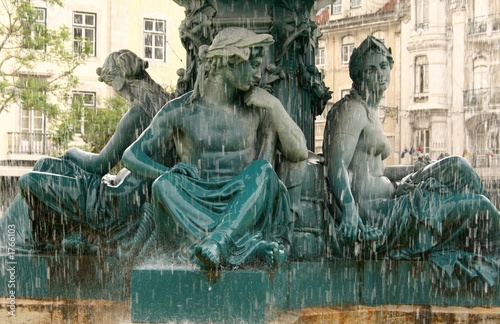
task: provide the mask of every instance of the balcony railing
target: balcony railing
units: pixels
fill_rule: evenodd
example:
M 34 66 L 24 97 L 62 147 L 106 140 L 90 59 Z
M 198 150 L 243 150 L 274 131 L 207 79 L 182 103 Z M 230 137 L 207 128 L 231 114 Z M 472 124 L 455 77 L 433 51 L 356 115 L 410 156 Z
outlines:
M 487 28 L 487 16 L 482 16 L 484 17 L 476 17 L 472 19 L 469 19 L 468 24 L 468 31 L 469 35 L 483 33 L 485 33 Z
M 480 110 L 486 107 L 494 106 L 500 104 L 500 88 L 479 88 L 481 89 L 465 90 L 463 96 L 463 102 L 465 108 L 475 108 L 476 110 Z
M 420 22 L 415 24 L 415 30 L 424 29 L 424 30 L 429 29 L 429 22 Z
M 50 134 L 42 133 L 11 132 L 8 132 L 8 144 L 9 154 L 49 154 Z
M 473 165 L 473 167 L 479 168 L 492 167 L 500 167 L 500 155 L 494 155 L 478 154 L 474 156 Z
M 494 14 L 492 15 L 477 17 L 468 20 L 468 34 L 471 35 L 486 33 L 490 29 L 494 32 L 500 30 L 500 14 Z

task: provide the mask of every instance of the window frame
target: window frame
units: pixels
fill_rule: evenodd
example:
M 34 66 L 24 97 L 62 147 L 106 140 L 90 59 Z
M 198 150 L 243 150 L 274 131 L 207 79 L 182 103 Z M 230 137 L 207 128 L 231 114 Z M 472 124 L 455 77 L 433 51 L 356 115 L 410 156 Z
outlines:
M 47 141 L 47 118 L 43 111 L 30 106 L 26 106 L 21 100 L 19 116 L 19 136 L 14 145 L 18 147 L 17 152 L 25 154 L 41 154 L 45 152 Z M 47 77 L 43 76 L 27 74 L 22 74 L 20 77 L 20 84 L 26 83 L 31 78 L 35 78 L 41 82 L 47 79 Z M 33 90 L 43 94 L 47 94 L 44 90 Z M 20 90 L 27 89 L 27 87 Z
M 37 15 L 36 20 L 36 25 L 27 26 L 23 26 L 23 28 L 29 29 L 30 33 L 30 38 L 32 39 L 32 43 L 37 34 L 45 33 L 47 29 L 47 8 L 41 7 L 35 7 L 33 8 L 39 12 L 37 13 L 42 13 L 42 17 L 40 20 L 40 15 Z M 40 51 L 46 51 L 46 44 L 40 45 L 27 44 L 23 35 L 22 46 L 23 48 L 28 49 Z M 35 27 L 40 27 L 40 30 L 34 30 Z
M 318 47 L 318 49 L 315 58 L 315 65 L 318 66 L 324 66 L 326 63 L 326 48 L 324 47 Z
M 415 151 L 421 154 L 430 154 L 431 142 L 431 130 L 427 128 L 418 128 L 414 130 L 413 137 L 413 147 Z M 419 152 L 418 149 L 419 146 L 423 149 Z
M 350 0 L 350 8 L 358 8 L 362 7 L 362 0 Z
M 342 12 L 342 0 L 338 0 L 338 2 L 330 5 L 330 13 L 333 15 L 341 14 Z
M 96 108 L 96 92 L 75 90 L 76 91 L 72 91 L 72 102 L 74 102 L 76 97 L 83 97 L 82 104 L 83 104 L 82 115 L 80 121 L 80 133 L 78 134 L 84 135 L 85 133 L 84 124 L 85 120 L 84 115 L 84 110 L 87 108 Z M 88 96 L 89 94 L 92 98 L 92 102 L 91 104 L 87 104 L 84 96 Z
M 74 101 L 76 97 L 80 97 L 78 96 L 85 97 L 86 95 L 90 95 L 92 98 L 93 99 L 91 104 L 86 104 L 86 100 L 82 100 L 83 106 L 86 108 L 95 108 L 96 106 L 96 92 L 89 91 L 85 91 L 75 90 L 77 91 L 72 91 L 72 101 Z
M 167 22 L 165 19 L 147 18 L 143 18 L 143 50 L 144 58 L 148 60 L 166 62 L 166 26 Z M 146 29 L 146 22 L 152 22 L 152 29 Z M 157 25 L 160 21 L 163 26 L 163 30 L 158 30 Z M 161 37 L 163 41 L 162 41 L 161 45 L 157 44 L 158 37 Z M 147 44 L 147 36 L 151 37 L 151 44 Z M 157 53 L 161 53 L 162 58 L 157 57 Z M 151 49 L 149 54 L 147 49 Z M 161 48 L 161 52 L 156 51 Z
M 428 29 L 429 25 L 429 0 L 415 0 L 415 30 L 422 29 Z
M 489 78 L 490 76 L 488 65 L 488 60 L 483 56 L 479 56 L 473 59 L 473 64 L 472 89 L 475 90 L 488 89 L 490 86 Z
M 76 53 L 82 53 L 81 44 L 81 40 L 75 39 L 77 38 L 76 33 L 77 29 L 81 30 L 81 36 L 77 36 L 80 37 L 85 38 L 88 43 L 92 45 L 92 50 L 89 54 L 94 57 L 97 56 L 97 38 L 96 40 L 97 34 L 97 13 L 88 12 L 74 11 L 72 16 L 73 18 L 72 28 L 73 34 L 73 46 Z M 82 17 L 81 23 L 75 23 L 75 17 L 80 14 Z M 86 16 L 93 17 L 93 24 L 87 24 Z M 87 36 L 87 32 L 92 32 L 93 40 L 89 39 Z
M 348 65 L 354 48 L 355 41 L 354 36 L 349 35 L 342 37 L 341 52 L 341 64 L 344 65 Z
M 415 75 L 415 85 L 414 92 L 415 96 L 428 96 L 429 90 L 429 63 L 427 55 L 420 55 L 415 57 L 415 69 L 414 67 Z

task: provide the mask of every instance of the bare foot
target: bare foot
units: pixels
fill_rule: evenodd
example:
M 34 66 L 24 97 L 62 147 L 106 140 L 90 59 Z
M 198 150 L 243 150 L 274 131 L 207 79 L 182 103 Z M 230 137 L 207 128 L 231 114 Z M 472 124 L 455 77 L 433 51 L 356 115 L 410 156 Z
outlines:
M 220 248 L 217 243 L 212 241 L 208 241 L 195 246 L 194 249 L 195 256 L 200 260 L 205 267 L 209 269 L 214 268 L 218 268 L 220 261 Z
M 285 248 L 277 243 L 273 242 L 261 241 L 258 246 L 257 250 L 259 255 L 265 259 L 266 265 L 270 267 L 271 269 L 275 269 L 281 265 L 286 259 L 286 255 Z

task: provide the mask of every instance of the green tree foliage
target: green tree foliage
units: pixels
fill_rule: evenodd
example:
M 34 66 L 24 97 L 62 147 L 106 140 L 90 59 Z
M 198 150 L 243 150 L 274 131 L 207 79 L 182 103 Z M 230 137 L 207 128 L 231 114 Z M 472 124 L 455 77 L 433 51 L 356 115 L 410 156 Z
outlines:
M 75 54 L 71 40 L 72 35 L 70 29 L 64 25 L 56 28 L 47 28 L 45 21 L 46 9 L 35 7 L 30 0 L 2 0 L 0 4 L 0 113 L 7 110 L 14 103 L 22 103 L 24 108 L 43 111 L 49 118 L 57 116 L 60 110 L 67 105 L 69 92 L 77 83 L 77 79 L 73 74 L 74 70 L 80 65 L 84 63 L 91 46 L 80 46 Z M 63 5 L 62 0 L 46 0 L 47 8 Z M 84 39 L 79 43 L 88 44 Z
M 127 111 L 130 107 L 126 105 L 126 101 L 123 97 L 116 96 L 105 99 L 103 108 L 84 108 L 84 126 L 85 132 L 82 139 L 92 148 L 92 152 L 97 153 L 101 151 L 114 133 L 117 125 L 121 118 Z
M 61 112 L 59 117 L 60 123 L 58 128 L 52 135 L 52 141 L 56 146 L 56 154 L 60 154 L 69 148 L 69 144 L 73 141 L 73 137 L 75 133 L 82 133 L 82 137 L 86 145 L 81 148 L 94 153 L 99 153 L 112 136 L 116 129 L 117 124 L 130 107 L 128 106 L 124 98 L 118 96 L 114 96 L 105 99 L 101 107 L 95 108 L 85 107 L 81 98 L 74 98 L 70 109 Z

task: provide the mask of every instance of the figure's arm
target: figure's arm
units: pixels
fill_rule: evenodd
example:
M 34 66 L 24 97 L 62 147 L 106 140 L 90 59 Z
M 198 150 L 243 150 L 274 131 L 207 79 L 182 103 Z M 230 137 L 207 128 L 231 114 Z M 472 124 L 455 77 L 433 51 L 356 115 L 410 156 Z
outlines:
M 171 114 L 167 112 L 166 105 L 155 117 L 149 126 L 134 143 L 125 150 L 122 158 L 122 162 L 128 169 L 137 174 L 146 178 L 155 179 L 169 170 L 169 168 L 153 160 L 151 157 L 161 151 L 167 154 L 170 149 L 170 141 L 173 133 L 170 121 Z
M 356 203 L 352 193 L 349 178 L 348 169 L 353 157 L 362 129 L 361 124 L 353 112 L 345 109 L 339 108 L 331 118 L 328 118 L 328 132 L 325 137 L 326 144 L 325 161 L 327 168 L 327 174 L 329 185 L 341 211 L 340 230 L 344 231 L 348 239 L 356 240 L 359 230 L 364 228 L 356 207 Z
M 304 134 L 298 126 L 288 114 L 278 98 L 275 97 L 263 89 L 259 88 L 254 88 L 245 95 L 245 105 L 266 109 L 267 115 L 277 134 L 280 145 L 280 151 L 286 158 L 292 162 L 298 162 L 306 160 L 308 155 Z
M 84 151 L 75 147 L 68 149 L 61 158 L 70 160 L 88 172 L 104 175 L 119 162 L 125 149 L 144 131 L 151 121 L 151 118 L 138 104 L 129 110 L 120 120 L 114 133 L 101 152 L 97 154 Z

